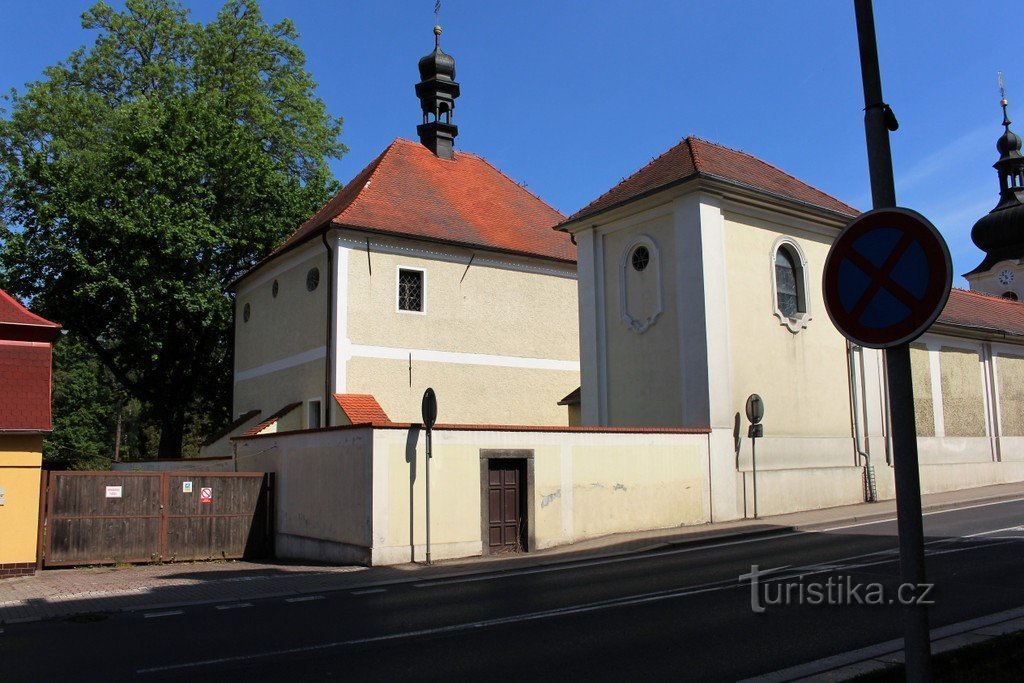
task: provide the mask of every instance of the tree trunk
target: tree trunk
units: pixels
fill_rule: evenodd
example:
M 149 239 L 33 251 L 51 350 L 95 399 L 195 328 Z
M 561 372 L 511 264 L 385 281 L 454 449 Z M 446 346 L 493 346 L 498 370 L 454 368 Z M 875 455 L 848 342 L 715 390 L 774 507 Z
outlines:
M 180 458 L 182 454 L 182 448 L 184 432 L 185 414 L 184 409 L 175 405 L 167 405 L 160 421 L 161 426 L 158 458 Z

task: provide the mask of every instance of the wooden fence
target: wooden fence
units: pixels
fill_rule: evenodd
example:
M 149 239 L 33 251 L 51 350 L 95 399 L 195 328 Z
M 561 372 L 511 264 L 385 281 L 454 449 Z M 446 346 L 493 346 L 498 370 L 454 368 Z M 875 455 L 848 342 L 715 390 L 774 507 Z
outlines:
M 182 561 L 265 557 L 272 555 L 272 475 L 262 473 L 186 472 L 50 472 L 47 479 L 46 505 L 43 521 L 44 550 L 43 565 L 47 567 L 98 564 Z

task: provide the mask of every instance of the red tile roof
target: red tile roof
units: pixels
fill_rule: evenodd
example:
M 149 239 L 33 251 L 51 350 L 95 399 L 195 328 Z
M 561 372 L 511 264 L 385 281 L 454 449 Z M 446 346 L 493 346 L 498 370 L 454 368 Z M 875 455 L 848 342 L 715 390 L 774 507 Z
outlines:
M 330 226 L 353 228 L 575 263 L 576 249 L 566 235 L 550 230 L 565 217 L 479 156 L 457 150 L 452 160 L 439 158 L 418 142 L 398 138 L 312 217 L 256 266 L 320 233 Z
M 694 177 L 716 178 L 808 205 L 849 216 L 860 214 L 858 210 L 749 154 L 689 136 L 568 218 L 564 224 L 588 217 Z
M 368 394 L 334 394 L 335 399 L 352 424 L 369 424 L 378 425 L 391 423 L 390 419 L 374 397 Z
M 938 319 L 937 323 L 1016 336 L 1024 336 L 1024 302 L 1017 302 L 997 296 L 953 288 L 949 299 Z
M 61 326 L 31 312 L 15 299 L 4 291 L 0 289 L 0 339 L 30 341 L 49 342 L 56 338 Z
M 51 431 L 51 370 L 52 348 L 49 342 L 0 341 L 0 431 L 33 432 Z

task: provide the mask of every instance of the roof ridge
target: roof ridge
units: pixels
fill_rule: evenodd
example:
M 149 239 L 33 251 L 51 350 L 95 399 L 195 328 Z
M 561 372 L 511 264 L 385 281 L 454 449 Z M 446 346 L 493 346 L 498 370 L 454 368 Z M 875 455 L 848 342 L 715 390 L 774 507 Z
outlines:
M 695 136 L 688 137 L 699 142 L 742 155 L 748 158 L 765 165 L 785 176 L 845 206 L 856 213 L 859 210 L 846 202 L 814 186 L 773 164 L 759 157 L 749 153 L 743 150 L 730 147 Z
M 619 182 L 615 184 L 606 191 L 579 209 L 568 217 L 570 220 L 578 214 L 582 213 L 589 207 L 599 202 L 600 200 L 631 179 L 637 176 L 654 164 L 659 160 L 675 150 L 682 145 L 686 143 L 688 138 L 684 137 L 677 143 L 657 156 L 653 158 L 646 164 L 628 176 L 621 178 Z
M 703 141 L 692 134 L 683 139 L 687 144 L 691 159 L 695 169 L 698 172 L 703 172 L 701 167 L 703 162 L 697 153 L 693 144 L 693 140 Z

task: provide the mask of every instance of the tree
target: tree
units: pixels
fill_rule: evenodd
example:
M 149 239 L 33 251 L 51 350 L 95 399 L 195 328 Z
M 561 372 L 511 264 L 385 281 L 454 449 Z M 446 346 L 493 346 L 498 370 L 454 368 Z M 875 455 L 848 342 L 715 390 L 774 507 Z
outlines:
M 207 26 L 189 21 L 187 11 L 171 0 L 128 0 L 122 13 L 100 2 L 83 15 L 83 28 L 99 31 L 94 43 L 44 71 L 44 78 L 11 95 L 10 118 L 0 119 L 0 195 L 5 221 L 0 261 L 7 283 L 37 310 L 60 323 L 87 344 L 118 381 L 141 404 L 143 421 L 159 426 L 159 454 L 180 455 L 184 430 L 197 410 L 226 419 L 230 381 L 232 305 L 224 287 L 270 250 L 325 201 L 336 187 L 325 161 L 346 151 L 339 139 L 342 120 L 329 116 L 305 67 L 295 28 L 289 20 L 268 27 L 253 0 L 231 0 Z

